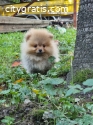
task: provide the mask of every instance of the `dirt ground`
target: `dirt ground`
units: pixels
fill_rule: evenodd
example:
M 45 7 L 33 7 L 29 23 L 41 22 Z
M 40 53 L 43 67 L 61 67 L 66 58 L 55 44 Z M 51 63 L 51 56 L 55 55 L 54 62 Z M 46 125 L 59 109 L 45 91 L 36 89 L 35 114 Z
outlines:
M 42 119 L 42 113 L 43 115 L 42 111 L 41 114 L 39 111 L 39 114 L 37 113 L 38 109 L 38 105 L 37 104 L 33 102 L 34 103 L 31 102 L 27 104 L 21 104 L 17 106 L 5 107 L 4 106 L 0 107 L 0 121 L 3 119 L 4 119 L 5 116 L 9 116 L 14 118 L 16 120 L 12 123 L 15 125 L 45 125 L 43 120 Z M 1 125 L 5 125 L 5 124 L 0 122 L 0 124 Z M 38 116 L 38 121 L 37 119 Z
M 45 123 L 43 119 L 42 119 L 44 111 L 43 109 L 42 111 L 42 105 L 41 105 L 34 101 L 35 102 L 30 102 L 27 104 L 21 104 L 14 106 L 7 107 L 3 106 L 0 106 L 0 125 L 6 125 L 3 123 L 1 123 L 1 120 L 5 118 L 5 116 L 9 116 L 14 118 L 15 119 L 13 123 L 15 125 L 45 125 Z M 74 95 L 75 98 L 77 98 L 81 99 L 80 102 L 78 102 L 80 105 L 85 104 L 87 102 L 92 102 L 93 100 L 91 98 L 93 95 L 93 93 L 91 92 L 90 92 L 86 94 L 82 94 L 82 93 Z

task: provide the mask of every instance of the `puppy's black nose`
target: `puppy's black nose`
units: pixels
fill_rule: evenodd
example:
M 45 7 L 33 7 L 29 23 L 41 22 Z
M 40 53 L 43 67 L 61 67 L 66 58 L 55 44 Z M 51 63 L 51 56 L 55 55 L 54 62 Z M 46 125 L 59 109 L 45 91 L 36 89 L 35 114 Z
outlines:
M 40 49 L 39 51 L 41 54 L 42 50 L 42 49 Z

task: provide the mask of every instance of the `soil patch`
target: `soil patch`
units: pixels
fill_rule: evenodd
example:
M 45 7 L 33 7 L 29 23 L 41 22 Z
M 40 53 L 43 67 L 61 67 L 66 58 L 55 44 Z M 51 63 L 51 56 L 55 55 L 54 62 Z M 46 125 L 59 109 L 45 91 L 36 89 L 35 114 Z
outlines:
M 44 112 L 43 111 L 42 109 L 40 112 L 40 105 L 39 107 L 37 103 L 36 105 L 36 102 L 31 102 L 27 104 L 20 104 L 17 106 L 6 107 L 4 106 L 0 106 L 0 125 L 6 125 L 3 123 L 1 123 L 1 120 L 5 118 L 5 116 L 9 116 L 14 118 L 15 119 L 13 123 L 15 125 L 44 125 L 44 121 L 42 120 L 42 116 Z M 38 121 L 37 119 L 38 116 Z

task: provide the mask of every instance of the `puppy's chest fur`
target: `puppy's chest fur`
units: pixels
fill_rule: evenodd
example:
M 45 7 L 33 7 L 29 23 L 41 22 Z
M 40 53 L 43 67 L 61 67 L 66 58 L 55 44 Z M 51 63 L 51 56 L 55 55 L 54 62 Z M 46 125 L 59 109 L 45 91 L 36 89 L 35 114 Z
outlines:
M 42 60 L 38 61 L 34 60 L 30 60 L 30 64 L 31 62 L 32 64 L 33 69 L 44 70 L 44 69 L 49 67 L 50 64 L 49 64 L 48 60 Z
M 24 58 L 23 64 L 27 70 L 28 73 L 39 73 L 37 72 L 42 73 L 43 73 L 50 69 L 52 65 L 48 60 L 48 59 L 45 58 L 45 59 L 41 57 L 32 56 L 26 55 L 25 56 L 25 60 Z

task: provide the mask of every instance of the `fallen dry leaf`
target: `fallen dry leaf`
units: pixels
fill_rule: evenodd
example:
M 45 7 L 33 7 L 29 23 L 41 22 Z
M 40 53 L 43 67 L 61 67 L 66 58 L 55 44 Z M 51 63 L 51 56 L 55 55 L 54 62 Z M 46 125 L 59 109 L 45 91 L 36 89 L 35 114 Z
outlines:
M 22 77 L 21 79 L 19 79 L 14 82 L 15 84 L 18 83 L 22 82 L 23 81 Z
M 39 94 L 40 92 L 40 91 L 36 89 L 32 89 L 32 90 L 35 94 Z
M 21 61 L 17 60 L 19 61 L 15 61 L 12 63 L 12 67 L 16 67 L 21 65 Z

